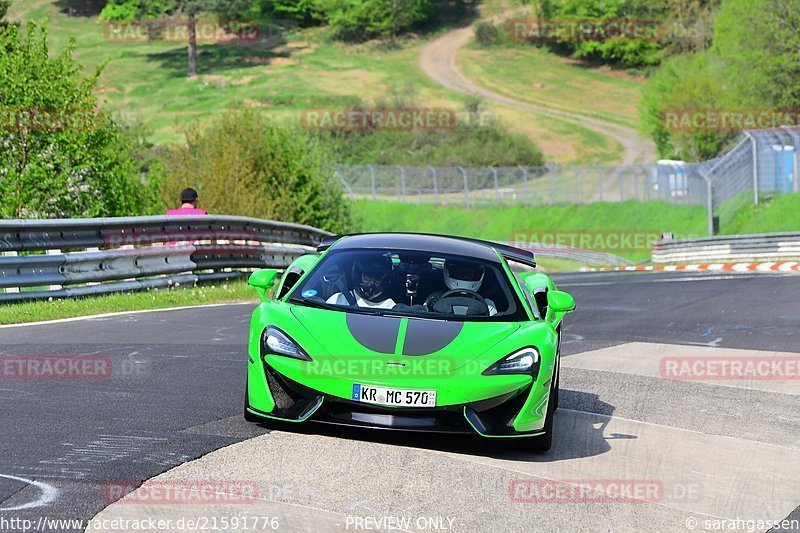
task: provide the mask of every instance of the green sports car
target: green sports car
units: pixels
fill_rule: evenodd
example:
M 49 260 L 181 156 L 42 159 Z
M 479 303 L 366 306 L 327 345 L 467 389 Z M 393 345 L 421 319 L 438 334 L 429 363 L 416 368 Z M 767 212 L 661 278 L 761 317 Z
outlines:
M 554 416 L 558 401 L 561 320 L 576 307 L 572 296 L 557 290 L 549 276 L 537 271 L 533 254 L 510 246 L 464 238 L 416 234 L 391 233 L 338 236 L 323 240 L 317 254 L 301 256 L 280 277 L 276 270 L 260 270 L 252 274 L 249 281 L 263 300 L 252 316 L 245 397 L 244 416 L 249 421 L 317 422 L 396 430 L 475 434 L 489 438 L 524 438 L 531 451 L 547 451 L 551 448 Z

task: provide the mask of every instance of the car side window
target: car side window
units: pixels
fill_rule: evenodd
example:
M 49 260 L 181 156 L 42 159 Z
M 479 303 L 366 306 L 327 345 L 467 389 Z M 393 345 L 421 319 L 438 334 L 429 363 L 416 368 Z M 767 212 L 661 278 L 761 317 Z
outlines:
M 304 274 L 304 271 L 298 268 L 293 268 L 285 274 L 282 285 L 281 285 L 278 296 L 278 299 L 282 299 L 296 284 Z
M 540 308 L 532 294 L 530 292 L 527 286 L 515 273 L 515 278 L 524 296 L 532 310 L 537 319 L 541 319 L 542 317 Z

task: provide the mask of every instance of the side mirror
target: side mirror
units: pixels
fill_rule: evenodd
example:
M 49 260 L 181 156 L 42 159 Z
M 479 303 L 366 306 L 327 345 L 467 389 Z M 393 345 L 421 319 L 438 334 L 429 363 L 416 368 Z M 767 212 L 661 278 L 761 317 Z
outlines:
M 278 271 L 273 269 L 262 269 L 254 272 L 250 275 L 248 282 L 249 285 L 254 288 L 259 295 L 262 301 L 266 301 L 268 299 L 266 295 L 267 291 L 273 287 L 278 276 Z
M 548 307 L 551 312 L 558 313 L 568 313 L 574 311 L 576 307 L 574 299 L 571 295 L 565 292 L 557 291 L 549 291 L 547 296 L 548 302 Z

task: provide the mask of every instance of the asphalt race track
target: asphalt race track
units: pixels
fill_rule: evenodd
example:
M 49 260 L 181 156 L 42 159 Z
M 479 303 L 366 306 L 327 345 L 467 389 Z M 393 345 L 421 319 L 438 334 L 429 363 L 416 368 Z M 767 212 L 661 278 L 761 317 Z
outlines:
M 676 380 L 663 377 L 663 360 L 705 356 L 718 358 L 787 357 L 797 363 L 800 352 L 800 277 L 789 275 L 713 274 L 589 273 L 556 276 L 560 288 L 574 294 L 579 309 L 567 319 L 564 335 L 561 392 L 554 447 L 548 455 L 538 456 L 498 443 L 451 437 L 364 431 L 318 425 L 272 429 L 246 423 L 241 416 L 247 332 L 252 304 L 142 313 L 32 326 L 0 328 L 0 356 L 84 356 L 110 362 L 110 372 L 95 379 L 60 380 L 0 379 L 0 531 L 23 531 L 22 520 L 48 531 L 83 531 L 92 517 L 98 521 L 88 531 L 136 531 L 130 523 L 148 517 L 173 521 L 159 530 L 186 530 L 178 520 L 199 519 L 197 530 L 360 531 L 380 530 L 517 531 L 767 531 L 771 521 L 800 518 L 800 380 Z M 239 501 L 187 502 L 113 502 L 108 488 L 158 477 L 153 483 L 242 481 L 255 490 Z M 85 520 L 81 527 L 42 528 L 43 519 Z M 624 501 L 611 497 L 614 489 L 645 491 Z M 100 520 L 129 520 L 128 527 L 95 527 Z M 586 482 L 603 494 L 568 490 Z M 782 531 L 800 530 L 789 521 Z

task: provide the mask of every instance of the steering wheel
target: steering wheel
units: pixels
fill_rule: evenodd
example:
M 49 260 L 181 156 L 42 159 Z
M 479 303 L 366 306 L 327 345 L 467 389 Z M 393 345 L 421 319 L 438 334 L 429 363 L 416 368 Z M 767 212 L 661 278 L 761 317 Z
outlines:
M 446 292 L 436 301 L 431 305 L 433 311 L 445 312 L 434 308 L 439 306 L 448 299 L 454 300 L 453 303 L 448 302 L 444 304 L 450 307 L 450 313 L 452 313 L 454 307 L 465 305 L 469 308 L 469 301 L 471 300 L 479 302 L 482 311 L 476 315 L 489 314 L 489 307 L 486 301 L 486 299 L 476 292 L 466 289 L 454 289 Z
M 440 297 L 440 301 L 441 300 L 458 295 L 463 295 L 477 300 L 488 307 L 485 298 L 476 292 L 466 289 L 455 289 L 446 292 Z

